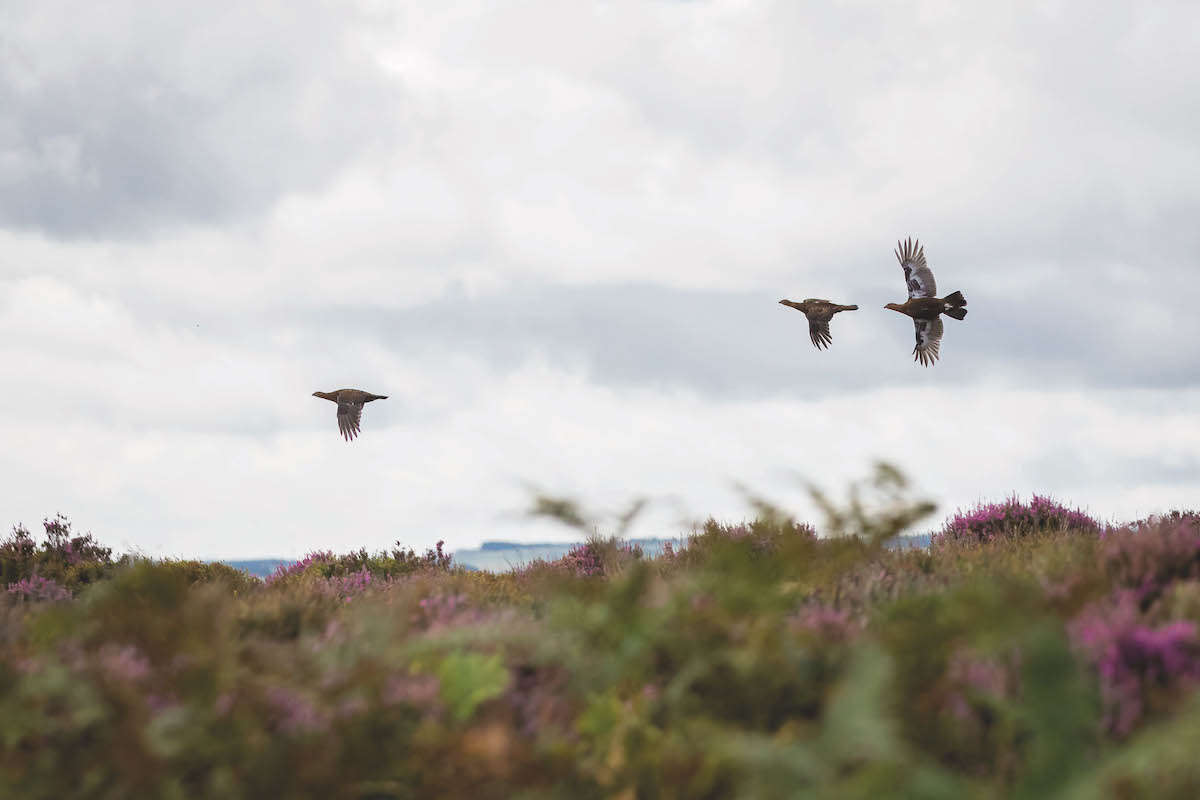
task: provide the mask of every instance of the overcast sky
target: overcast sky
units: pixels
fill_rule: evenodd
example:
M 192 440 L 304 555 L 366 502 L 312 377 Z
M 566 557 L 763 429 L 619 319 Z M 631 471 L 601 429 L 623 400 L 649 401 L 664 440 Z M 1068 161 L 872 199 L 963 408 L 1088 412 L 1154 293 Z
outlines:
M 913 2 L 440 0 L 436 3 L 257 0 L 242 2 L 0 0 L 0 527 L 62 513 L 109 545 L 157 556 L 254 557 L 391 545 L 471 547 L 485 539 L 562 540 L 564 530 L 522 519 L 532 485 L 610 512 L 643 495 L 656 501 L 632 535 L 678 535 L 690 518 L 742 519 L 748 508 L 735 483 L 807 515 L 803 478 L 836 494 L 879 458 L 899 464 L 944 516 L 960 505 L 1040 491 L 1112 520 L 1200 504 L 1200 74 L 1200 6 L 1192 2 Z M 943 294 L 963 290 L 971 314 L 947 323 L 939 363 L 928 370 L 912 362 L 913 324 L 881 306 L 906 297 L 894 241 L 919 236 Z M 862 308 L 836 317 L 830 351 L 812 348 L 803 316 L 776 301 L 821 296 Z M 365 408 L 359 441 L 339 438 L 333 405 L 310 394 L 348 386 L 390 396 Z

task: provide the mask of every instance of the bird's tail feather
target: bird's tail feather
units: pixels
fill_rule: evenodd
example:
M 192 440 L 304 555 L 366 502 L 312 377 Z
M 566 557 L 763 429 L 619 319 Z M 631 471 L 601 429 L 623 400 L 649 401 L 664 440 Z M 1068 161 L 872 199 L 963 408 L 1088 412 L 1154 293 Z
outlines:
M 944 298 L 945 302 L 951 306 L 958 308 L 967 305 L 967 302 L 961 291 L 956 291 Z
M 841 305 L 838 307 L 838 311 L 853 311 L 858 310 L 858 305 Z
M 952 307 L 945 309 L 944 313 L 949 316 L 957 320 L 963 320 L 968 313 L 967 309 L 960 307 Z

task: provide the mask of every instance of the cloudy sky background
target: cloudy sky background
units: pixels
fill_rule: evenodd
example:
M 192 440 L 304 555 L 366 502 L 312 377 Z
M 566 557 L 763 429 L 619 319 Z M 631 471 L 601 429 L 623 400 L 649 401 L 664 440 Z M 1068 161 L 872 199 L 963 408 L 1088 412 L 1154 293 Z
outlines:
M 0 526 L 36 523 L 60 511 L 107 543 L 157 556 L 250 557 L 405 544 L 471 547 L 485 539 L 562 540 L 564 529 L 523 519 L 531 485 L 612 511 L 643 495 L 656 501 L 632 535 L 677 535 L 689 518 L 745 516 L 736 482 L 806 515 L 803 476 L 838 494 L 878 458 L 897 462 L 944 514 L 979 500 L 1040 491 L 1115 520 L 1200 502 L 1200 72 L 1195 66 L 1200 7 L 1190 2 L 849 3 L 452 0 L 429 3 L 255 0 L 251 3 L 4 1 L 0 64 Z M 881 307 L 905 296 L 893 242 L 919 235 L 943 293 L 961 288 L 971 304 L 965 323 L 949 322 L 936 368 L 913 364 L 911 322 Z M 832 351 L 814 351 L 802 316 L 776 302 L 817 296 L 862 306 L 834 321 Z M 349 385 L 390 396 L 366 408 L 359 441 L 340 440 L 332 405 L 309 395 Z

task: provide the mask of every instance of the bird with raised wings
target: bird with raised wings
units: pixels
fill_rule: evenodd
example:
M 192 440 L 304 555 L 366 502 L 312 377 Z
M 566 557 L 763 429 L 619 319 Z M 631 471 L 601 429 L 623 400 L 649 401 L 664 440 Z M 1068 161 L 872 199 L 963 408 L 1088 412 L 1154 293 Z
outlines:
M 332 401 L 337 403 L 337 419 L 339 431 L 347 442 L 359 435 L 362 411 L 365 403 L 380 399 L 387 399 L 387 396 L 377 395 L 357 389 L 342 389 L 329 392 L 315 391 L 313 396 Z
M 859 309 L 857 305 L 839 305 L 823 299 L 806 299 L 800 304 L 783 298 L 779 303 L 803 312 L 808 319 L 810 338 L 814 346 L 820 349 L 827 347 L 831 344 L 830 322 L 835 314 L 844 311 L 851 311 Z
M 903 304 L 889 303 L 884 307 L 912 317 L 914 323 L 916 344 L 913 351 L 914 360 L 928 367 L 938 360 L 943 330 L 942 313 L 959 321 L 965 318 L 967 301 L 959 290 L 943 298 L 938 298 L 935 279 L 927 264 L 923 247 L 910 238 L 903 243 L 897 242 L 896 256 L 904 272 L 909 299 Z

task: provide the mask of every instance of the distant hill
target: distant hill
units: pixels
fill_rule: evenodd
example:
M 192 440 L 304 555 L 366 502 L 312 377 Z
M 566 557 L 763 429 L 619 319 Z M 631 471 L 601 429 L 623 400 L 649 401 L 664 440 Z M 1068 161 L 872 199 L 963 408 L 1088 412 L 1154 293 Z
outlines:
M 244 570 L 260 578 L 265 578 L 274 573 L 278 566 L 294 563 L 292 559 L 269 559 L 235 560 L 223 560 L 219 563 L 224 563 L 236 569 Z
M 453 552 L 456 564 L 483 571 L 500 572 L 524 566 L 538 559 L 551 560 L 560 558 L 580 542 L 536 543 L 519 543 L 499 541 L 486 541 L 477 549 L 463 549 Z M 656 556 L 660 554 L 667 539 L 646 538 L 629 540 L 630 544 L 641 546 L 646 556 Z
M 526 543 L 499 541 L 485 541 L 476 549 L 461 549 L 453 552 L 454 562 L 458 565 L 474 570 L 496 572 L 502 572 L 525 566 L 539 559 L 552 560 L 560 558 L 580 542 Z M 292 564 L 295 560 L 283 559 L 254 559 L 250 560 L 226 560 L 222 562 L 265 579 L 275 571 L 278 566 Z M 646 556 L 653 557 L 661 554 L 664 544 L 672 539 L 645 538 L 630 540 L 630 544 L 641 546 Z M 897 548 L 927 547 L 931 541 L 929 533 L 900 537 L 890 545 Z
M 888 544 L 895 549 L 924 548 L 928 547 L 931 543 L 932 534 L 927 533 L 899 536 Z

